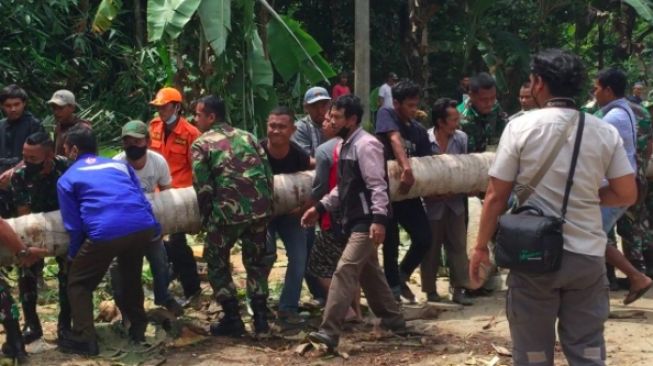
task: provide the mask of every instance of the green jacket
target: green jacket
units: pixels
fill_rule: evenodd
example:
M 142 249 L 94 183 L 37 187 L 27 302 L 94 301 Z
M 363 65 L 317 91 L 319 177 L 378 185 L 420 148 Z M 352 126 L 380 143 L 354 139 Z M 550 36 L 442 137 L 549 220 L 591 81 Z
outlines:
M 486 115 L 479 114 L 473 107 L 469 99 L 466 102 L 459 104 L 457 108 L 461 115 L 461 128 L 468 136 L 468 153 L 476 153 L 485 152 L 488 145 L 497 145 L 501 135 L 506 125 L 507 117 L 506 113 L 501 108 L 497 101 L 491 112 Z
M 193 175 L 193 186 L 196 191 L 203 224 L 208 232 L 219 226 L 240 224 L 270 217 L 272 213 L 273 191 L 273 175 L 264 150 L 256 141 L 253 135 L 224 123 L 218 123 L 195 140 L 191 148 Z

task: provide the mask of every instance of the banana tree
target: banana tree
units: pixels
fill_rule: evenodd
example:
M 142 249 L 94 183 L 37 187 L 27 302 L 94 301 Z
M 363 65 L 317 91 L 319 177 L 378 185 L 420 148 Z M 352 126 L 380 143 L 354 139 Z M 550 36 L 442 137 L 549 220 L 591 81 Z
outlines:
M 278 100 L 274 87 L 276 72 L 286 84 L 296 86 L 294 95 L 299 95 L 310 84 L 329 83 L 329 78 L 334 77 L 336 73 L 321 55 L 322 49 L 310 35 L 304 31 L 299 23 L 288 17 L 278 14 L 266 0 L 236 0 L 147 0 L 147 19 L 148 41 L 157 44 L 162 63 L 168 71 L 170 83 L 183 58 L 176 54 L 175 42 L 197 15 L 200 22 L 200 58 L 196 63 L 202 65 L 208 60 L 213 65 L 202 68 L 210 71 L 205 75 L 202 89 L 219 94 L 225 98 L 229 107 L 229 116 L 234 124 L 254 132 L 262 132 L 262 122 Z M 95 18 L 93 29 L 99 33 L 106 31 L 120 11 L 122 3 L 118 0 L 102 0 Z M 262 39 L 257 27 L 256 3 L 271 16 L 265 28 L 266 37 Z M 207 58 L 208 53 L 206 47 L 210 47 L 211 53 Z

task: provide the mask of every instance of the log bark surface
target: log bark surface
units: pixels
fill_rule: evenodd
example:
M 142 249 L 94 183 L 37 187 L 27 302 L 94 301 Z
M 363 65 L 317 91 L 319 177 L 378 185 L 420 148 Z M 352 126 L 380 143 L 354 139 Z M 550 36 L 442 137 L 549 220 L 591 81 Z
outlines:
M 389 162 L 388 169 L 390 196 L 393 202 L 411 198 L 436 194 L 480 192 L 486 190 L 488 179 L 487 173 L 494 158 L 494 153 L 461 155 L 446 155 L 417 158 L 412 158 L 411 162 L 416 183 L 407 194 L 400 194 L 398 190 L 400 171 L 395 162 Z M 162 226 L 164 235 L 179 232 L 196 233 L 200 231 L 201 225 L 196 195 L 192 187 L 180 189 L 172 189 L 152 195 L 150 199 L 155 214 Z M 26 245 L 45 248 L 53 255 L 66 254 L 69 238 L 64 228 L 59 211 L 45 213 L 27 215 L 7 220 Z M 275 215 L 285 214 L 304 203 L 310 196 L 314 172 L 310 171 L 287 175 L 275 175 L 274 180 L 274 199 Z M 0 264 L 12 263 L 13 256 L 0 245 Z M 653 179 L 653 160 L 647 169 L 647 176 Z

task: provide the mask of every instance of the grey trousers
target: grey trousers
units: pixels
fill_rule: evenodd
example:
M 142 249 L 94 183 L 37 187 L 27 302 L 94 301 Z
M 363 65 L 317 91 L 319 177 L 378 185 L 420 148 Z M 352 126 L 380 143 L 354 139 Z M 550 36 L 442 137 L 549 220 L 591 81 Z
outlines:
M 443 244 L 446 251 L 447 263 L 450 273 L 450 285 L 455 288 L 468 286 L 468 270 L 469 262 L 467 254 L 467 244 L 465 218 L 465 214 L 457 215 L 447 207 L 441 220 L 435 220 L 429 221 L 432 237 L 432 244 L 430 250 L 420 264 L 421 284 L 422 292 L 429 293 L 436 292 L 436 279 L 441 259 L 442 248 Z
M 514 365 L 553 365 L 554 344 L 556 339 L 555 324 L 558 319 L 558 332 L 563 351 L 570 366 L 590 366 L 605 365 L 606 352 L 603 332 L 605 323 L 609 314 L 609 301 L 608 286 L 605 270 L 605 258 L 582 255 L 565 251 L 560 270 L 554 273 L 542 274 L 531 274 L 515 271 L 510 272 L 507 281 L 509 289 L 507 293 L 506 310 L 513 346 L 513 355 Z
M 360 286 L 365 294 L 369 307 L 375 315 L 381 319 L 383 325 L 390 329 L 402 328 L 405 324 L 403 316 L 393 296 L 385 277 L 384 273 L 379 264 L 377 248 L 369 238 L 369 233 L 360 233 L 354 232 L 350 236 L 333 276 L 329 290 L 322 323 L 320 329 L 329 335 L 336 337 L 340 335 L 341 329 L 347 312 Z

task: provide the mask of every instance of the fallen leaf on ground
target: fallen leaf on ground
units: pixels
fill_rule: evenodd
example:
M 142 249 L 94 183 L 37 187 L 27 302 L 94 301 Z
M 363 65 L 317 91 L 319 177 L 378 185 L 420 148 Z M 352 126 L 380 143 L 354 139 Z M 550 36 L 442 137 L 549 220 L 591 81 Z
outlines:
M 299 345 L 295 348 L 294 352 L 299 355 L 302 356 L 307 352 L 312 349 L 313 349 L 313 344 L 309 342 L 310 343 L 303 343 Z
M 492 347 L 498 355 L 512 357 L 512 355 L 511 351 L 506 348 L 507 347 L 500 346 L 493 344 L 491 344 Z

